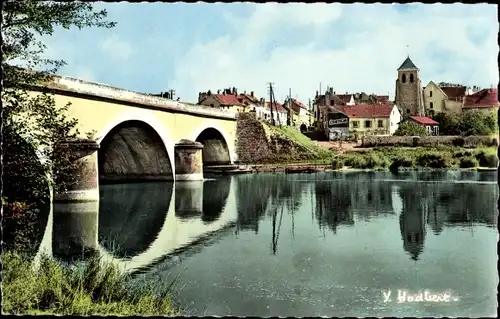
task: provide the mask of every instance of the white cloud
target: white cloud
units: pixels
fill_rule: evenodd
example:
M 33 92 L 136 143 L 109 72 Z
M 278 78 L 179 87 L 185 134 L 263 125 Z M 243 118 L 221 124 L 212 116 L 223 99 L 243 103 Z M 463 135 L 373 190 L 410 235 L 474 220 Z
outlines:
M 130 43 L 126 41 L 121 39 L 115 35 L 111 35 L 101 42 L 101 49 L 109 54 L 114 57 L 125 60 L 129 58 L 134 52 L 133 48 Z
M 196 44 L 176 62 L 174 80 L 169 83 L 183 100 L 197 99 L 197 92 L 235 86 L 241 90 L 253 91 L 262 96 L 266 96 L 266 83 L 270 81 L 275 83 L 276 99 L 282 99 L 292 88 L 292 94 L 305 101 L 313 96 L 321 81 L 323 89 L 329 84 L 338 92 L 350 92 L 361 91 L 393 95 L 397 69 L 406 57 L 409 48 L 411 58 L 420 69 L 424 86 L 430 80 L 487 86 L 498 83 L 497 55 L 498 51 L 496 40 L 498 29 L 495 6 L 454 4 L 448 5 L 423 5 L 411 6 L 409 12 L 398 12 L 392 5 L 274 4 L 255 5 L 255 11 L 246 19 L 223 15 L 233 25 L 232 36 L 224 36 L 209 42 Z M 309 34 L 308 43 L 302 46 L 272 47 L 271 52 L 264 52 L 263 46 L 279 39 L 282 31 L 303 27 Z M 475 44 L 468 39 L 468 33 L 483 37 L 487 40 Z M 438 50 L 441 55 L 431 53 Z M 344 44 L 339 49 L 338 43 Z

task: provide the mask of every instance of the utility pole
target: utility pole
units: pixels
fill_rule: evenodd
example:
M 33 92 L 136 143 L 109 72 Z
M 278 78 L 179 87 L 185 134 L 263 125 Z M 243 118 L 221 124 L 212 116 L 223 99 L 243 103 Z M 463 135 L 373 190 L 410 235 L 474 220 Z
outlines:
M 274 127 L 275 125 L 275 121 L 273 109 L 273 86 L 272 88 L 273 83 L 269 82 L 269 99 L 271 115 L 271 123 Z
M 287 124 L 288 126 L 292 126 L 293 119 L 292 106 L 292 101 L 291 88 L 289 88 L 288 106 L 287 120 Z

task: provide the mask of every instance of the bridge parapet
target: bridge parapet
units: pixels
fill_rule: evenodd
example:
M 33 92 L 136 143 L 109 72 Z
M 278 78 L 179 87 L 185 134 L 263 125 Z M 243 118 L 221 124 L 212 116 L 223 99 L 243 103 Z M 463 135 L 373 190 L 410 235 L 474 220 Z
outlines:
M 179 101 L 175 101 L 161 97 L 151 95 L 118 88 L 103 84 L 90 82 L 70 77 L 62 76 L 53 76 L 52 81 L 46 83 L 41 86 L 36 86 L 33 88 L 40 90 L 46 89 L 53 90 L 60 94 L 69 93 L 85 96 L 91 96 L 118 101 L 126 102 L 157 109 L 163 109 L 167 111 L 199 115 L 214 118 L 218 118 L 230 120 L 236 120 L 237 112 L 230 110 L 222 110 L 200 105 L 183 102 Z

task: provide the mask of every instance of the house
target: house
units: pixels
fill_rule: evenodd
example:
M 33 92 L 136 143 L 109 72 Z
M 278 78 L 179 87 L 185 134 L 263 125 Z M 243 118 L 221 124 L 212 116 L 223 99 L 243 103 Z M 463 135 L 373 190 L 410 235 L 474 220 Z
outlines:
M 465 97 L 462 109 L 463 111 L 474 110 L 493 110 L 499 107 L 498 95 L 498 91 L 495 87 L 490 89 L 483 89 L 471 95 L 464 96 Z
M 207 92 L 199 92 L 198 104 L 217 108 L 226 109 L 231 109 L 237 112 L 242 112 L 250 110 L 250 103 L 245 99 L 237 93 L 237 89 L 233 87 L 232 89 L 224 89 L 221 94 L 219 89 L 216 94 L 212 94 L 210 90 Z
M 425 115 L 432 116 L 437 113 L 460 113 L 462 108 L 464 98 L 466 94 L 467 88 L 464 86 L 457 85 L 453 86 L 448 86 L 438 85 L 431 81 L 423 90 L 424 103 Z
M 432 119 L 433 118 L 422 116 L 410 116 L 407 120 L 407 121 L 415 123 L 421 126 L 426 128 L 429 135 L 439 135 L 439 123 Z
M 349 124 L 350 132 L 355 132 L 364 134 L 391 135 L 396 131 L 402 118 L 402 116 L 397 106 L 392 104 L 357 104 L 352 106 L 335 106 L 336 109 L 346 114 L 349 118 Z
M 324 132 L 328 139 L 329 140 L 339 140 L 347 138 L 349 134 L 349 118 L 346 114 L 335 107 L 329 106 L 324 109 L 326 116 L 324 116 L 322 127 L 325 128 Z
M 349 104 L 350 105 L 355 105 L 354 98 L 350 99 L 351 98 L 344 97 L 347 102 L 338 96 L 333 90 L 333 88 L 327 88 L 326 94 L 320 94 L 317 90 L 313 105 L 314 118 L 317 125 L 318 129 L 323 130 L 323 125 L 325 118 L 323 113 L 328 112 L 326 108 L 328 106 L 341 106 Z
M 302 132 L 307 130 L 307 127 L 311 125 L 310 120 L 309 112 L 305 104 L 304 104 L 296 99 L 292 98 L 286 101 L 285 104 L 286 105 L 292 110 L 293 114 L 293 121 L 292 126 L 295 126 L 299 128 Z
M 269 116 L 266 120 L 271 123 L 273 121 L 270 119 L 274 118 L 275 124 L 278 125 L 287 125 L 288 113 L 288 109 L 283 106 L 282 104 L 276 102 L 270 103 L 272 102 L 264 102 L 264 105 L 265 109 L 269 110 Z M 271 107 L 272 105 L 272 109 L 271 111 Z M 272 118 L 271 116 L 272 113 Z

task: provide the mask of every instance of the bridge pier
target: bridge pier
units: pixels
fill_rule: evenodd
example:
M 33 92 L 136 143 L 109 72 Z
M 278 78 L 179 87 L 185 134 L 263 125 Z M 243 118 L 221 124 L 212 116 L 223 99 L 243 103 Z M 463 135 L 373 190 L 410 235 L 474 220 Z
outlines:
M 98 225 L 99 193 L 97 151 L 100 146 L 95 141 L 81 140 L 62 143 L 57 146 L 57 151 L 64 158 L 68 158 L 66 165 L 55 174 L 55 191 L 53 201 L 54 226 L 53 231 L 53 252 L 58 255 L 70 256 L 79 255 L 87 251 L 94 251 L 98 246 Z
M 204 180 L 194 181 L 187 183 L 186 182 L 176 183 L 175 188 L 175 215 L 181 218 L 185 218 L 198 217 L 202 215 L 203 209 L 203 194 Z
M 175 160 L 175 181 L 199 181 L 203 180 L 203 165 L 202 154 L 203 144 L 183 139 L 175 145 L 175 150 L 174 154 Z

